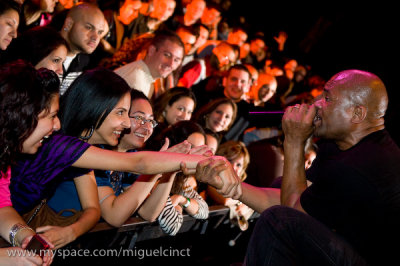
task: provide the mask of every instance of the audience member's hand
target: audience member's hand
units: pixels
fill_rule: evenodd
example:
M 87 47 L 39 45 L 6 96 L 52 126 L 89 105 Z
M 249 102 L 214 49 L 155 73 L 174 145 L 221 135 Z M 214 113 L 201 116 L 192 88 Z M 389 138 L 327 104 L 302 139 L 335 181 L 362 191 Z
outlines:
M 219 156 L 214 156 L 199 162 L 196 169 L 196 179 L 201 182 L 207 183 L 217 189 L 217 191 L 225 197 L 230 197 L 236 199 L 240 198 L 241 192 L 241 181 L 240 179 L 229 162 L 225 157 Z
M 284 44 L 285 44 L 288 37 L 288 34 L 286 32 L 282 31 L 280 31 L 278 35 L 279 36 L 274 36 L 274 39 L 277 43 L 280 51 L 282 51 L 284 48 Z
M 285 111 L 282 121 L 282 126 L 285 136 L 285 141 L 292 142 L 299 142 L 304 144 L 307 139 L 311 136 L 314 130 L 313 122 L 316 115 L 316 109 L 314 105 L 303 104 L 299 105 L 297 105 L 288 107 Z
M 50 265 L 48 264 L 44 264 L 43 260 L 38 255 L 34 256 L 28 256 L 30 255 L 23 256 L 17 254 L 23 254 L 23 249 L 18 247 L 9 247 L 7 248 L 0 248 L 0 265 L 4 266 L 27 265 L 33 265 L 31 266 L 40 265 Z M 15 254 L 16 255 L 11 255 L 11 254 Z
M 239 204 L 236 208 L 236 211 L 240 217 L 241 216 L 246 217 L 246 215 L 247 215 L 250 210 L 251 212 L 251 207 L 250 209 L 247 205 L 243 204 Z
M 43 266 L 49 265 L 52 263 L 53 259 L 53 253 L 52 249 L 54 249 L 54 245 L 52 244 L 50 240 L 43 235 L 40 235 L 42 239 L 46 241 L 49 244 L 50 248 L 49 250 L 45 251 L 41 254 L 38 254 L 42 256 L 43 256 L 42 261 L 40 265 L 45 265 Z M 33 235 L 26 237 L 22 242 L 21 246 L 24 250 L 26 248 L 33 236 Z
M 180 195 L 175 194 L 170 196 L 172 205 L 173 205 L 175 209 L 181 213 L 183 213 L 183 209 L 180 204 L 180 201 L 181 203 L 183 199 L 184 200 L 186 201 L 186 197 L 185 199 L 184 197 Z
M 46 226 L 38 227 L 36 230 L 37 233 L 42 233 L 43 236 L 50 240 L 51 243 L 53 243 L 55 248 L 57 249 L 62 247 L 70 243 L 76 239 L 75 234 L 70 226 L 61 227 L 59 226 L 51 226 L 50 225 Z
M 178 205 L 181 205 L 185 203 L 186 202 L 186 198 L 184 196 L 176 194 L 170 196 L 172 204 L 174 207 Z
M 190 154 L 202 155 L 206 157 L 210 157 L 213 156 L 213 153 L 211 149 L 206 145 L 200 145 L 202 146 L 197 146 L 192 148 L 189 153 Z
M 175 153 L 180 153 L 187 154 L 190 152 L 191 148 L 191 144 L 187 141 L 186 140 L 173 146 L 169 148 L 169 139 L 167 138 L 165 138 L 165 142 L 163 146 L 160 151 L 170 152 Z

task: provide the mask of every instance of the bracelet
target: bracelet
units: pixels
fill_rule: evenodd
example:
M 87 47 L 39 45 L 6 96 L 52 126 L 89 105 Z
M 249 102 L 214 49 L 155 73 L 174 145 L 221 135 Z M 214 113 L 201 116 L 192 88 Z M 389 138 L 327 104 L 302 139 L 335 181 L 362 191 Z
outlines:
M 16 223 L 18 224 L 13 225 L 11 229 L 10 228 L 9 239 L 11 244 L 15 247 L 17 245 L 16 240 L 17 235 L 20 231 L 25 230 L 30 230 L 35 233 L 35 231 L 33 229 L 26 225 L 20 223 Z
M 187 200 L 185 204 L 184 203 L 183 208 L 185 208 L 189 207 L 190 203 L 191 203 L 190 198 L 186 198 Z

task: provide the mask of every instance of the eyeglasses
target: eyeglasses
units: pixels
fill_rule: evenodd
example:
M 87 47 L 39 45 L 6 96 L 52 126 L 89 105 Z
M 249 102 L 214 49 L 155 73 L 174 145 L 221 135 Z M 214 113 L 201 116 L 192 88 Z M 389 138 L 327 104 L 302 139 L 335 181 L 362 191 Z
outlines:
M 149 123 L 150 123 L 152 128 L 154 128 L 159 124 L 153 119 L 146 119 L 142 116 L 129 116 L 129 117 L 134 119 L 137 123 L 140 123 L 140 125 L 143 125 L 148 122 Z

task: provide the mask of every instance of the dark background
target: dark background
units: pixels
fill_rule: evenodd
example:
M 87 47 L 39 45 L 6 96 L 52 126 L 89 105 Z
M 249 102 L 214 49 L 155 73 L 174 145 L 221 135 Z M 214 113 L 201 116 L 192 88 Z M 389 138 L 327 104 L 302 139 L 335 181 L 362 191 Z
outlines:
M 400 143 L 400 132 L 396 124 L 399 119 L 398 102 L 399 94 L 396 81 L 399 61 L 399 22 L 400 16 L 396 11 L 396 6 L 377 3 L 355 7 L 337 2 L 324 2 L 319 5 L 303 3 L 294 4 L 287 1 L 263 1 L 249 0 L 241 1 L 233 0 L 227 16 L 232 23 L 237 23 L 239 17 L 243 15 L 249 32 L 249 36 L 258 31 L 263 31 L 267 42 L 267 46 L 273 44 L 273 38 L 281 30 L 288 32 L 288 38 L 285 47 L 286 51 L 301 63 L 310 65 L 313 71 L 328 79 L 339 71 L 347 69 L 359 69 L 369 71 L 379 76 L 385 83 L 389 96 L 389 106 L 386 118 L 386 126 L 391 134 L 398 144 Z

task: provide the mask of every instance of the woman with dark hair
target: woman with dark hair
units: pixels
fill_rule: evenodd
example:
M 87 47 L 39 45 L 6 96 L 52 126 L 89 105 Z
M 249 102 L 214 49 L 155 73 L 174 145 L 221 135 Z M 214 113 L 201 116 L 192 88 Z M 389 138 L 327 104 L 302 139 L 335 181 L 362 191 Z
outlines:
M 220 135 L 220 141 L 223 136 L 223 134 L 229 130 L 236 118 L 237 112 L 237 107 L 236 103 L 232 100 L 228 98 L 218 98 L 201 107 L 195 114 L 192 120 L 200 124 L 202 127 Z
M 182 87 L 175 87 L 168 90 L 158 97 L 153 103 L 155 119 L 161 124 L 161 123 L 166 125 L 161 127 L 163 128 L 172 125 L 180 121 L 185 120 L 190 120 L 192 113 L 196 106 L 196 99 L 194 93 L 190 90 L 186 88 Z
M 153 107 L 155 120 L 158 122 L 158 126 L 153 134 L 152 138 L 156 137 L 159 134 L 166 128 L 180 121 L 186 120 L 190 120 L 194 109 L 196 108 L 196 99 L 194 93 L 190 90 L 186 88 L 182 87 L 175 87 L 166 91 L 153 101 Z
M 65 61 L 68 50 L 68 44 L 65 39 L 61 36 L 59 32 L 52 28 L 39 26 L 26 31 L 17 37 L 8 48 L 7 51 L 2 59 L 3 62 L 10 62 L 18 59 L 22 59 L 34 65 L 36 69 L 45 68 L 52 70 L 61 75 L 63 72 L 63 62 Z
M 130 88 L 125 81 L 111 70 L 103 69 L 94 69 L 85 72 L 76 79 L 61 100 L 60 111 L 60 116 L 63 127 L 60 134 L 53 136 L 46 141 L 36 156 L 21 158 L 13 169 L 13 179 L 10 186 L 14 206 L 20 213 L 25 214 L 28 219 L 35 210 L 34 206 L 40 204 L 41 200 L 51 198 L 48 205 L 55 211 L 67 209 L 74 202 L 65 200 L 77 195 L 83 210 L 81 214 L 73 215 L 63 227 L 51 224 L 37 228 L 37 232 L 43 232 L 54 244 L 58 248 L 68 244 L 82 234 L 88 231 L 100 219 L 100 209 L 98 201 L 97 188 L 93 172 L 81 168 L 109 170 L 149 174 L 178 171 L 183 161 L 193 170 L 199 161 L 206 157 L 198 155 L 174 154 L 159 152 L 147 152 L 125 153 L 109 151 L 92 146 L 98 144 L 117 145 L 122 131 L 130 127 L 130 120 L 128 116 L 130 105 Z
M 37 152 L 45 138 L 49 137 L 52 133 L 60 128 L 60 123 L 57 116 L 59 92 L 59 80 L 55 73 L 45 69 L 35 70 L 33 66 L 22 61 L 18 61 L 0 66 L 0 218 L 0 235 L 11 243 L 15 248 L 0 249 L 0 265 L 12 265 L 33 263 L 37 265 L 47 265 L 51 263 L 51 257 L 47 255 L 42 259 L 38 256 L 10 256 L 7 252 L 12 249 L 25 248 L 35 232 L 30 228 L 12 206 L 9 187 L 11 174 L 10 166 L 15 164 L 18 154 L 27 154 L 31 155 Z
M 209 209 L 207 204 L 197 191 L 197 182 L 194 176 L 189 175 L 187 176 L 182 173 L 177 173 L 171 189 L 171 196 L 168 198 L 166 206 L 163 210 L 158 218 L 159 223 L 163 231 L 171 235 L 175 235 L 179 230 L 182 224 L 183 220 L 181 216 L 183 210 L 190 215 L 197 219 L 204 219 L 208 218 Z M 151 146 L 157 149 L 158 147 L 154 143 L 161 144 L 163 139 L 169 139 L 171 146 L 186 140 L 194 147 L 206 144 L 206 135 L 202 127 L 197 123 L 190 121 L 180 121 L 165 130 L 156 138 Z
M 0 3 L 0 50 L 6 50 L 10 43 L 11 43 L 12 39 L 17 37 L 17 33 L 20 17 L 20 9 L 18 4 L 13 0 L 2 0 Z

